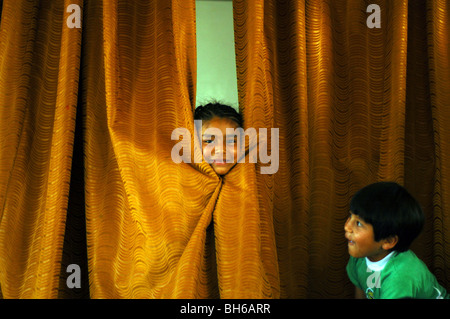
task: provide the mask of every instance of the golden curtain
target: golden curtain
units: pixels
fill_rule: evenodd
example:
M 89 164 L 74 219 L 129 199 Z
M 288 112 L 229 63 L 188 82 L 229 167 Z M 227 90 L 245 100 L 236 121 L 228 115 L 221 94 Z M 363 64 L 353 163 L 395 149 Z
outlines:
M 53 298 L 57 296 L 67 208 L 75 121 L 81 40 L 81 30 L 64 28 L 67 6 L 78 1 L 46 1 L 40 2 L 20 1 L 3 1 L 0 35 L 0 240 L 0 288 L 4 298 Z
M 280 169 L 274 176 L 258 176 L 258 189 L 267 205 L 273 207 L 274 223 L 280 271 L 281 298 L 352 297 L 353 290 L 344 270 L 348 257 L 343 231 L 351 196 L 360 188 L 375 181 L 392 180 L 406 186 L 421 203 L 427 216 L 427 226 L 413 248 L 447 288 L 450 281 L 450 256 L 448 227 L 450 220 L 448 214 L 450 193 L 448 171 L 450 133 L 445 121 L 450 119 L 449 6 L 449 1 L 376 1 L 381 10 L 381 28 L 369 28 L 365 21 L 372 12 L 366 13 L 367 7 L 375 1 L 342 1 L 294 1 L 234 0 L 238 85 L 240 104 L 247 127 L 280 127 Z
M 428 220 L 424 231 L 413 247 L 445 287 L 450 288 L 449 212 L 450 184 L 450 133 L 445 121 L 450 118 L 449 1 L 377 1 L 381 8 L 381 29 L 369 29 L 366 24 L 366 7 L 374 1 L 353 0 L 343 1 L 323 0 L 299 1 L 237 0 L 233 2 L 239 98 L 246 128 L 279 128 L 280 161 L 278 173 L 271 175 L 260 174 L 260 164 L 238 164 L 223 180 L 217 177 L 207 163 L 173 163 L 171 131 L 183 127 L 193 132 L 193 111 L 196 89 L 195 0 L 124 1 L 9 1 L 1 3 L 0 47 L 0 290 L 4 298 L 289 298 L 352 297 L 353 289 L 344 270 L 348 258 L 343 229 L 351 196 L 359 188 L 377 180 L 394 180 L 408 187 L 423 206 Z M 68 289 L 66 266 L 77 263 L 82 269 L 82 288 Z M 81 5 L 83 28 L 67 28 L 68 4 Z

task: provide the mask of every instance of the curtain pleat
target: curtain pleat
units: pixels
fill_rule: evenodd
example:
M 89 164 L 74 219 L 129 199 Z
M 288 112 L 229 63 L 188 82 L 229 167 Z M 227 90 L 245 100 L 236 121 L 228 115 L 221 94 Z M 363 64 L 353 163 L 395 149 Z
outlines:
M 259 202 L 257 192 L 257 174 L 255 164 L 249 162 L 248 156 L 244 163 L 237 164 L 224 178 L 222 188 L 214 212 L 215 243 L 216 247 L 218 280 L 221 298 L 229 299 L 264 298 L 280 298 L 280 285 L 278 263 L 274 232 L 272 211 Z
M 309 197 L 310 190 L 308 178 L 309 149 L 308 142 L 308 109 L 304 107 L 307 101 L 306 74 L 305 20 L 300 11 L 286 10 L 277 14 L 275 2 L 253 1 L 233 1 L 239 106 L 244 117 L 244 128 L 269 128 L 268 134 L 271 138 L 270 128 L 281 128 L 279 132 L 279 169 L 275 175 L 260 174 L 261 163 L 256 166 L 258 204 L 267 210 L 272 217 L 276 234 L 276 244 L 278 249 L 279 271 L 282 298 L 286 295 L 285 291 L 306 291 L 308 279 L 308 257 L 303 252 L 309 244 L 309 229 L 304 220 L 308 219 Z M 278 32 L 277 27 L 287 32 L 281 39 L 273 36 Z M 294 5 L 301 8 L 304 3 L 299 2 Z M 296 64 L 288 64 L 291 57 Z M 277 82 L 278 77 L 283 77 L 283 81 Z M 271 145 L 270 137 L 266 144 Z M 283 121 L 284 126 L 278 121 Z
M 3 1 L 0 33 L 0 210 L 0 286 L 4 298 L 53 298 L 57 297 L 71 170 L 71 163 L 76 109 L 81 38 L 81 30 L 66 28 L 66 7 L 70 1 L 49 2 L 31 1 Z
M 447 122 L 450 117 L 450 36 L 449 15 L 450 5 L 449 1 L 440 0 L 427 2 L 426 12 L 428 41 L 428 59 L 431 107 L 433 128 L 435 165 L 434 178 L 433 207 L 433 258 L 432 267 L 439 281 L 449 284 L 450 280 L 450 252 L 449 248 L 450 236 L 448 229 L 450 218 L 448 211 L 450 207 L 450 161 L 450 131 Z

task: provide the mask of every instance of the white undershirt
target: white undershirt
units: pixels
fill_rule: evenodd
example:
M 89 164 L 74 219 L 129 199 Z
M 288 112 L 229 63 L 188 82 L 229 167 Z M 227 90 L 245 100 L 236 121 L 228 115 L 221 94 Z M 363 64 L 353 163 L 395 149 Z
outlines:
M 383 270 L 385 266 L 390 259 L 394 253 L 396 251 L 393 251 L 390 253 L 382 259 L 378 261 L 374 262 L 370 261 L 367 257 L 365 258 L 366 260 L 367 267 L 373 271 L 379 271 Z

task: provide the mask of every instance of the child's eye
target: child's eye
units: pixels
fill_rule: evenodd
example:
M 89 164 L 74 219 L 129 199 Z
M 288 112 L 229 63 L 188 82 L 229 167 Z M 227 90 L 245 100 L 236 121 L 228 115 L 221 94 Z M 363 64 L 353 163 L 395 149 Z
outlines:
M 210 144 L 214 142 L 214 140 L 209 139 L 207 140 L 203 140 L 203 143 Z
M 356 225 L 359 227 L 363 226 L 361 225 L 363 224 L 359 221 L 356 221 Z

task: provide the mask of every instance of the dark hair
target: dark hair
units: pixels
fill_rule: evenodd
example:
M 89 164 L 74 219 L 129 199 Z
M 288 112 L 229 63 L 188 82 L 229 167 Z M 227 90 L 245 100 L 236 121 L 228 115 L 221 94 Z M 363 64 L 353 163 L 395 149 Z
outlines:
M 234 108 L 228 105 L 217 102 L 212 102 L 214 103 L 209 103 L 205 105 L 199 106 L 195 109 L 194 120 L 199 120 L 208 121 L 215 117 L 230 119 L 231 120 L 238 124 L 239 127 L 243 127 L 243 120 L 241 114 L 237 112 Z
M 372 225 L 374 232 L 374 238 L 376 242 L 393 236 L 398 236 L 398 241 L 396 245 L 393 249 L 400 252 L 407 251 L 414 239 L 419 235 L 422 230 L 425 220 L 423 212 L 419 204 L 405 188 L 394 182 L 379 182 L 367 186 L 358 191 L 353 197 L 350 203 L 350 211 L 361 218 L 366 222 Z

